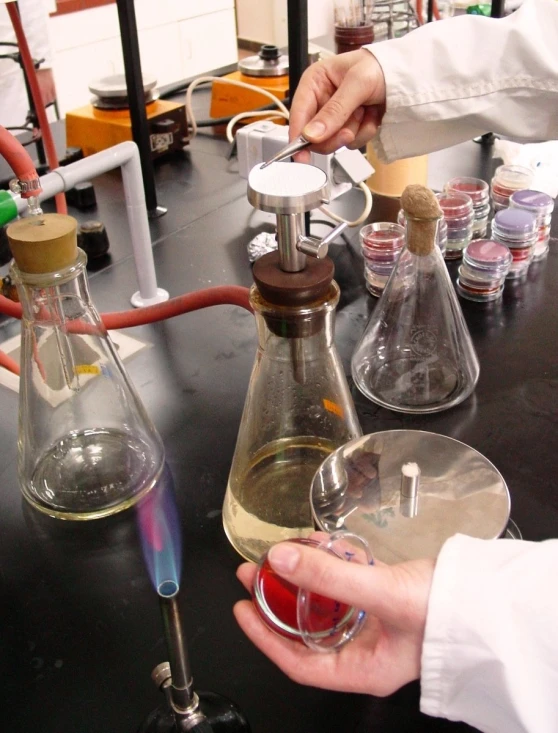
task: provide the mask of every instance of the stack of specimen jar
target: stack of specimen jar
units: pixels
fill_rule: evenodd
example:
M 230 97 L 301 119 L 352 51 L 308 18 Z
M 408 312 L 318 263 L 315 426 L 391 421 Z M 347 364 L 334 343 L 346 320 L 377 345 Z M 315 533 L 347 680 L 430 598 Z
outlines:
M 496 170 L 491 182 L 491 195 L 492 205 L 494 213 L 509 207 L 510 205 L 510 196 L 516 191 L 527 189 L 530 187 L 534 175 L 532 170 L 526 167 L 517 165 L 501 165 Z
M 511 252 L 513 261 L 507 274 L 507 279 L 521 278 L 526 274 L 533 257 L 534 247 L 538 236 L 537 219 L 531 212 L 515 208 L 508 208 L 503 210 L 497 211 L 492 222 L 492 239 L 507 246 Z
M 554 206 L 554 201 L 548 194 L 541 192 L 527 189 L 515 192 L 510 196 L 510 208 L 516 208 L 531 212 L 536 217 L 537 235 L 537 240 L 534 246 L 533 255 L 533 261 L 541 260 L 547 255 L 549 250 L 550 230 L 552 214 Z
M 377 222 L 364 226 L 360 231 L 360 239 L 364 261 L 364 272 L 367 290 L 373 295 L 379 297 L 382 293 L 402 249 L 405 243 L 405 230 L 403 226 L 392 222 Z
M 456 177 L 449 180 L 445 187 L 446 193 L 463 193 L 468 195 L 472 199 L 474 217 L 472 239 L 480 239 L 486 237 L 490 210 L 489 191 L 489 187 L 487 183 L 481 179 L 470 177 Z
M 468 194 L 456 192 L 449 192 L 436 194 L 440 206 L 442 210 L 447 227 L 447 248 L 444 256 L 446 260 L 455 260 L 461 258 L 463 249 L 472 241 L 474 216 L 473 201 Z
M 512 255 L 510 249 L 504 244 L 491 240 L 481 240 L 473 240 L 463 251 L 463 261 L 458 270 L 457 291 L 460 296 L 469 300 L 480 302 L 487 302 L 497 300 L 502 296 L 505 280 L 512 263 Z
M 448 231 L 445 219 L 439 219 L 436 242 L 442 255 L 445 256 L 447 245 Z M 404 209 L 400 209 L 397 216 L 397 223 L 406 228 L 406 219 Z

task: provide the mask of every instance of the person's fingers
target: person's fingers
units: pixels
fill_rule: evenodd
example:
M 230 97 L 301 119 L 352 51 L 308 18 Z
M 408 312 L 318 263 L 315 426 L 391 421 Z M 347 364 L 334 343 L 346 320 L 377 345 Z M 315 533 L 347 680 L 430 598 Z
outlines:
M 346 146 L 352 149 L 358 149 L 365 146 L 367 142 L 371 140 L 375 135 L 379 127 L 383 113 L 383 111 L 377 107 L 366 107 L 363 119 L 353 141 Z
M 304 127 L 313 117 L 325 101 L 334 93 L 335 89 L 329 78 L 326 63 L 318 62 L 310 66 L 303 74 L 299 82 L 291 104 L 289 120 L 289 139 L 292 140 L 300 136 Z
M 271 566 L 283 577 L 298 586 L 370 612 L 383 621 L 394 625 L 424 623 L 433 567 L 414 573 L 403 565 L 393 567 L 387 566 L 372 567 L 346 562 L 317 549 L 286 542 L 273 546 L 268 555 Z
M 312 145 L 311 150 L 321 154 L 328 154 L 333 152 L 344 146 L 352 147 L 361 126 L 362 122 L 366 117 L 366 113 L 364 107 L 359 107 L 353 113 L 339 131 L 320 144 Z M 307 157 L 303 158 L 299 157 L 295 157 L 296 162 L 309 162 L 310 152 L 304 151 Z
M 239 601 L 233 608 L 233 612 L 238 623 L 242 630 L 255 646 L 259 649 L 289 677 L 296 683 L 321 687 L 333 690 L 346 688 L 346 681 L 342 675 L 336 675 L 339 656 L 335 654 L 324 654 L 312 651 L 299 641 L 291 640 L 279 636 L 266 627 L 249 601 Z
M 385 87 L 381 68 L 375 58 L 366 51 L 367 56 L 355 66 L 349 69 L 336 90 L 311 120 L 302 130 L 302 134 L 313 143 L 319 143 L 329 139 L 341 129 L 354 114 L 357 109 L 364 105 L 382 104 L 385 100 Z

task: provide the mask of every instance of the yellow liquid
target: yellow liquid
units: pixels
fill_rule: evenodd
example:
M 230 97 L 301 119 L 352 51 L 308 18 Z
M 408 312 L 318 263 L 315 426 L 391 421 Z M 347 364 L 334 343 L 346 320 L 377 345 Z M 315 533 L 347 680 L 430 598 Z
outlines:
M 274 543 L 291 538 L 308 536 L 314 529 L 309 499 L 311 484 L 316 471 L 327 456 L 337 447 L 328 441 L 310 437 L 299 437 L 279 440 L 268 445 L 258 453 L 244 474 L 240 476 L 230 476 L 223 511 L 224 528 L 231 543 L 240 554 L 248 560 L 257 561 Z

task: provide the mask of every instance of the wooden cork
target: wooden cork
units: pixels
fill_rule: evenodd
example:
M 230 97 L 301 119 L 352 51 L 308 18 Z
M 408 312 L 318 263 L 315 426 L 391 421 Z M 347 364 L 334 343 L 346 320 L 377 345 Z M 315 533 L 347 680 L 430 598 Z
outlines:
M 437 224 L 443 214 L 435 194 L 428 188 L 419 184 L 411 184 L 404 189 L 401 198 L 401 206 L 405 213 L 407 224 L 407 247 L 409 251 L 418 256 L 425 256 L 430 254 L 435 248 Z
M 37 274 L 56 272 L 69 266 L 74 263 L 77 257 L 77 222 L 73 217 L 60 214 L 43 214 L 38 216 L 30 216 L 16 221 L 7 228 L 7 235 L 11 251 L 18 268 L 22 273 Z

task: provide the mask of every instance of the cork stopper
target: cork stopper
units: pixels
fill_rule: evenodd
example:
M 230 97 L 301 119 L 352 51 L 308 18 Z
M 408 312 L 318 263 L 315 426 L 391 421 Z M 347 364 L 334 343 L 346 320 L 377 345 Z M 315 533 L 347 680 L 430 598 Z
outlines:
M 401 198 L 401 206 L 405 213 L 407 221 L 407 247 L 409 251 L 418 256 L 427 256 L 433 251 L 435 246 L 437 222 L 443 214 L 435 195 L 431 190 L 419 184 L 411 184 L 404 189 Z
M 40 274 L 54 272 L 64 269 L 74 263 L 77 257 L 77 222 L 73 217 L 60 214 L 43 214 L 39 216 L 31 216 L 16 221 L 7 228 L 7 235 L 11 251 L 18 268 L 22 272 L 32 274 Z

